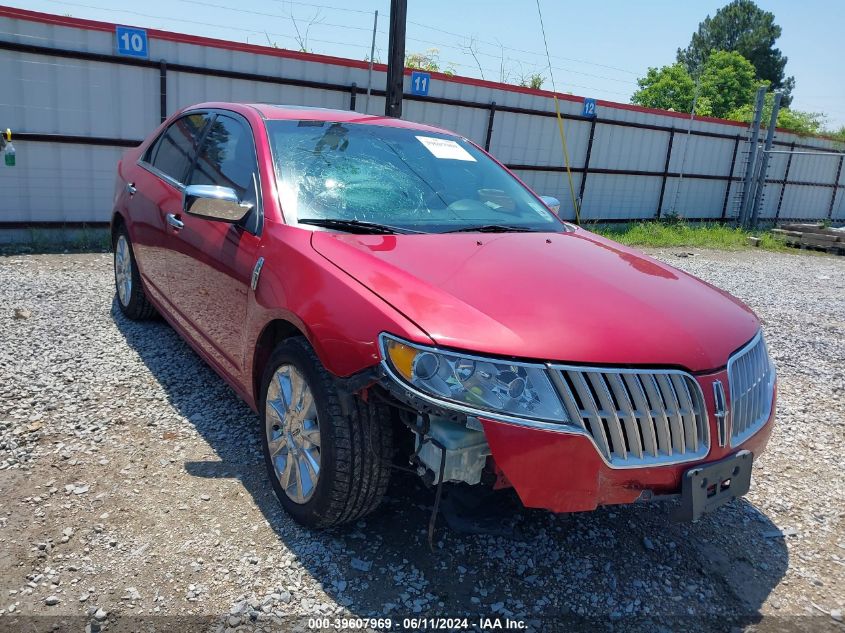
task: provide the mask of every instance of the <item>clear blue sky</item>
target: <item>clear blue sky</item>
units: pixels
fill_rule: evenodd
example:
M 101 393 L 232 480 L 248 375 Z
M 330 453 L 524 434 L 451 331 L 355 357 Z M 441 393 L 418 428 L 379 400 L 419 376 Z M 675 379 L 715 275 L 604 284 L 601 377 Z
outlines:
M 308 48 L 315 52 L 362 59 L 369 54 L 374 9 L 379 11 L 376 60 L 386 61 L 389 0 L 239 0 L 146 0 L 130 4 L 95 0 L 13 0 L 7 4 L 28 9 L 261 44 L 271 41 L 284 48 L 297 48 L 295 23 L 303 34 L 310 20 L 317 16 L 308 33 Z M 628 103 L 637 81 L 649 67 L 673 62 L 677 47 L 686 45 L 699 22 L 728 0 L 617 0 L 583 1 L 541 0 L 557 90 Z M 438 48 L 442 65 L 453 67 L 457 74 L 499 80 L 502 72 L 510 79 L 537 71 L 547 77 L 544 87 L 551 88 L 535 0 L 409 0 L 407 53 Z M 787 74 L 796 76 L 793 107 L 827 114 L 829 127 L 845 126 L 845 41 L 842 30 L 845 19 L 845 0 L 756 0 L 761 7 L 773 12 L 784 33 L 777 44 L 788 58 Z M 467 49 L 474 41 L 478 64 Z

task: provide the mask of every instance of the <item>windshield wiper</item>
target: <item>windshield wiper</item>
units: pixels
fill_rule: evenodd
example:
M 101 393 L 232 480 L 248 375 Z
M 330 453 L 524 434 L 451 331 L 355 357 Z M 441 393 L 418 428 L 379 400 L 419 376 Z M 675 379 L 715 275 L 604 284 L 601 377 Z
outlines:
M 476 232 L 487 233 L 523 232 L 534 232 L 534 230 L 529 228 L 517 226 L 494 224 L 488 224 L 486 225 L 482 225 L 465 227 L 444 231 L 443 233 Z
M 424 232 L 421 231 L 377 223 L 353 219 L 323 218 L 303 218 L 298 220 L 298 224 L 305 224 L 348 231 L 349 232 L 363 234 L 373 233 L 380 234 L 418 234 Z

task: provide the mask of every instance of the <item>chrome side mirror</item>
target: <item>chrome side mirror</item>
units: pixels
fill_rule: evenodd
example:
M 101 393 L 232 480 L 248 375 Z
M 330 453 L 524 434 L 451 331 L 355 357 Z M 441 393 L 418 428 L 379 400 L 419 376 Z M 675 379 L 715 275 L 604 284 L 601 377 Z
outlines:
M 253 205 L 241 203 L 236 192 L 232 188 L 210 185 L 190 185 L 185 188 L 183 196 L 183 209 L 186 213 L 211 220 L 236 223 L 242 220 L 251 209 Z
M 540 196 L 540 198 L 549 209 L 558 216 L 561 204 L 559 200 L 552 196 Z

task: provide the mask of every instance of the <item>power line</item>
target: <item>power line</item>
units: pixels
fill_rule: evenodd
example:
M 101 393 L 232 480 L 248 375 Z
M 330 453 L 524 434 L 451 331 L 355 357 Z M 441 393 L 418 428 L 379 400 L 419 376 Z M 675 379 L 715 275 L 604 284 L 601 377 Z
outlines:
M 280 18 L 292 18 L 291 14 L 287 16 L 274 13 L 269 13 L 245 9 L 241 9 L 199 0 L 178 0 L 179 2 L 203 6 L 242 13 L 265 17 Z M 319 22 L 314 23 L 330 27 L 364 31 L 371 32 L 372 28 Z M 366 13 L 361 10 L 360 13 Z M 306 4 L 304 3 L 296 3 L 299 4 Z
M 638 76 L 637 72 L 617 67 L 575 58 L 553 55 L 552 58 L 586 64 L 605 68 Z M 492 42 L 476 38 L 476 41 L 493 47 L 502 48 L 516 52 L 544 57 L 545 53 L 506 46 L 498 42 Z M 436 27 L 409 20 L 410 24 L 435 31 L 461 38 L 466 38 L 467 34 L 460 34 Z
M 305 2 L 290 0 L 278 0 L 281 2 L 287 2 L 288 4 L 327 9 L 342 11 L 353 13 L 365 14 L 371 16 L 374 10 L 352 9 L 345 7 L 341 7 L 326 5 Z M 383 7 L 386 5 L 380 5 Z
M 263 12 L 227 6 L 201 0 L 177 0 L 184 3 L 200 5 L 235 12 L 276 18 L 285 16 Z M 572 74 L 632 85 L 637 83 L 628 80 L 593 74 L 564 67 L 552 66 L 553 69 Z M 437 41 L 408 37 L 407 40 L 425 44 L 429 44 L 439 48 L 444 48 L 466 53 L 466 47 L 452 45 Z M 320 22 L 321 26 L 369 32 L 371 28 Z M 536 62 L 512 57 L 508 57 L 506 61 L 525 64 L 531 67 L 537 67 Z M 450 65 L 474 70 L 477 66 L 447 60 L 443 63 Z M 327 5 L 313 4 L 301 2 L 290 2 L 297 5 L 333 9 L 338 9 Z M 502 59 L 499 55 L 478 51 L 478 55 L 494 59 Z M 446 30 L 433 27 L 426 27 L 445 34 L 461 37 L 459 35 Z M 567 82 L 570 86 L 591 90 L 595 87 Z M 496 69 L 482 67 L 480 71 L 496 74 L 500 71 Z M 603 90 L 603 92 L 627 97 L 629 94 L 616 91 Z M 354 12 L 369 15 L 366 11 L 356 9 Z M 378 29 L 377 33 L 386 36 L 386 32 Z M 502 47 L 508 50 L 520 50 L 507 47 Z M 311 39 L 316 42 L 321 40 Z
M 371 16 L 373 11 L 306 2 L 298 0 L 278 0 L 279 4 L 288 4 L 312 8 L 332 10 L 366 15 Z M 227 10 L 270 17 L 282 17 L 275 14 L 232 7 L 196 0 L 178 0 L 183 2 Z M 554 55 L 552 58 L 605 68 L 616 71 L 634 75 L 639 73 L 618 67 L 576 58 Z M 502 43 L 474 38 L 478 42 L 493 47 L 530 55 L 543 56 L 544 53 L 502 45 Z M 409 20 L 408 23 L 416 26 L 466 40 L 467 35 L 458 33 L 430 25 Z M 320 23 L 329 26 L 357 30 L 370 31 L 370 27 L 358 27 L 347 25 Z M 589 75 L 585 73 L 563 68 L 558 69 L 603 79 L 615 80 L 614 79 L 598 75 Z M 440 44 L 443 48 L 450 47 L 430 40 L 424 40 L 408 38 L 422 43 Z M 536 65 L 536 62 L 529 62 L 525 60 L 514 60 L 529 64 Z M 486 56 L 499 58 L 489 53 L 482 53 Z M 386 35 L 385 31 L 379 29 L 378 34 Z M 450 48 L 461 50 L 455 46 Z
M 548 61 L 548 67 L 550 75 L 550 79 L 552 84 L 553 92 L 557 92 L 553 75 L 551 61 L 549 53 L 546 35 L 543 20 L 542 13 L 540 7 L 539 0 L 536 0 L 541 29 L 542 36 L 546 54 Z
M 547 57 L 554 95 L 554 102 L 556 115 L 562 147 L 568 183 L 575 215 L 576 223 L 580 225 L 580 215 L 579 202 L 576 195 L 570 165 L 570 161 L 563 121 L 556 92 L 555 84 L 552 72 L 551 60 L 548 51 L 548 46 L 542 13 L 540 5 L 540 0 L 536 0 L 536 4 L 541 28 L 542 35 Z
M 228 6 L 201 0 L 177 0 L 180 2 L 246 14 L 272 18 L 291 17 L 272 13 Z M 564 67 L 553 67 L 557 70 L 573 74 L 633 85 L 637 84 L 627 79 L 622 79 L 580 71 Z M 308 7 L 347 11 L 370 16 L 370 12 L 358 9 L 350 9 L 334 6 L 287 0 L 279 0 L 281 4 L 287 3 Z M 447 44 L 437 41 L 408 37 L 408 41 L 413 41 L 423 44 L 430 44 L 440 48 L 455 50 L 465 53 L 466 47 Z M 370 32 L 370 27 L 320 22 L 322 26 Z M 409 22 L 418 26 L 455 37 L 465 38 L 466 36 L 442 29 L 410 21 Z M 508 60 L 532 66 L 538 66 L 537 62 L 517 58 L 509 57 Z M 624 72 L 630 72 L 612 67 L 576 59 L 560 57 L 563 59 L 610 68 Z M 477 55 L 500 60 L 502 56 L 478 50 Z M 543 54 L 499 45 L 503 49 L 537 55 Z M 487 41 L 473 38 L 477 42 L 493 46 L 498 46 Z M 378 29 L 377 34 L 387 36 L 386 32 Z M 463 65 L 472 69 L 473 65 Z M 451 62 L 456 65 L 462 65 Z
M 167 20 L 216 28 L 260 35 L 271 35 L 295 41 L 298 41 L 295 35 L 255 29 L 250 29 L 228 25 L 180 18 L 168 17 Z M 124 13 L 141 17 L 150 18 L 157 20 L 164 19 L 159 16 L 140 12 L 123 9 L 115 9 L 79 3 L 69 2 L 62 0 L 45 0 L 56 4 L 120 13 Z M 340 42 L 338 41 L 310 38 L 310 41 L 341 46 L 354 47 L 359 49 L 364 46 L 348 42 Z
M 225 24 L 181 18 L 159 16 L 147 13 L 125 9 L 118 9 L 62 0 L 46 0 L 54 4 L 127 14 L 157 20 L 166 20 L 251 34 L 279 37 L 299 44 L 299 38 L 294 34 L 269 31 L 265 29 L 252 29 Z M 283 19 L 291 17 L 267 12 L 231 7 L 204 0 L 177 0 L 180 2 L 246 14 Z M 361 44 L 309 37 L 309 42 L 340 46 L 366 52 L 366 46 Z M 465 53 L 465 48 L 440 42 L 415 38 L 406 38 L 410 40 Z M 567 86 L 621 96 L 628 98 L 628 93 L 601 89 L 586 85 L 567 82 Z M 626 81 L 560 67 L 550 67 L 561 71 L 606 80 L 630 83 Z M 318 22 L 321 26 L 366 32 L 372 30 L 368 27 Z M 344 10 L 340 7 L 302 2 L 290 2 L 295 5 Z M 454 61 L 444 60 L 447 65 L 474 70 L 477 66 Z M 537 67 L 536 63 L 523 59 L 508 57 L 506 61 Z M 482 56 L 501 60 L 500 56 L 479 51 Z M 496 75 L 500 69 L 483 68 L 480 70 Z M 351 12 L 369 15 L 368 11 L 347 9 Z M 376 31 L 380 34 L 386 35 L 385 31 Z M 508 47 L 503 47 L 508 50 L 519 50 Z M 434 29 L 450 34 L 442 29 Z

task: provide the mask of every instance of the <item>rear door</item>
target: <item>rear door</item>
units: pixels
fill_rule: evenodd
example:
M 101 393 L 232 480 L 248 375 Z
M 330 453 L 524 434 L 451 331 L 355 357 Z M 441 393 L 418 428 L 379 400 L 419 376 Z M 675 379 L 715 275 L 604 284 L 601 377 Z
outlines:
M 168 273 L 171 292 L 181 323 L 203 350 L 233 377 L 242 377 L 243 330 L 252 271 L 256 263 L 262 217 L 260 206 L 258 170 L 253 132 L 248 122 L 237 113 L 219 112 L 209 126 L 187 181 L 188 185 L 215 185 L 234 189 L 240 201 L 252 204 L 252 210 L 242 222 L 235 224 L 211 220 L 183 213 L 178 217 L 184 226 L 178 230 L 173 247 L 168 253 Z
M 182 195 L 185 179 L 202 133 L 210 118 L 209 113 L 191 113 L 179 118 L 167 127 L 142 157 L 138 164 L 132 171 L 132 180 L 127 186 L 130 196 L 128 205 L 133 229 L 133 247 L 139 270 L 145 281 L 145 286 L 160 303 L 171 304 L 167 270 L 167 250 L 172 247 L 174 229 L 168 222 L 168 215 L 181 213 Z

